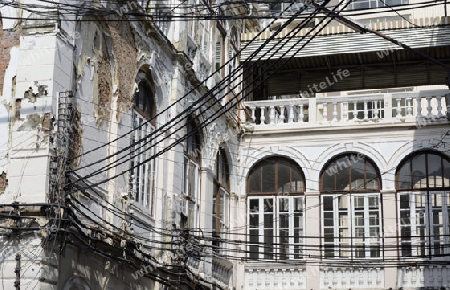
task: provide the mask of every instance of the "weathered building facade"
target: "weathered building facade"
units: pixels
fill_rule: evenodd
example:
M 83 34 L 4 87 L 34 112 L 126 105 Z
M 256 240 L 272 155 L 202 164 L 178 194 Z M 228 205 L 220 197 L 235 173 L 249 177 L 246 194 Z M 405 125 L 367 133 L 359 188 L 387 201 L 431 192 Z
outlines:
M 19 7 L 12 4 L 1 8 L 0 101 L 1 130 L 0 199 L 2 228 L 0 264 L 2 270 L 0 289 L 196 289 L 217 287 L 226 288 L 234 285 L 233 262 L 214 257 L 212 238 L 229 229 L 230 208 L 235 208 L 237 180 L 228 178 L 230 174 L 237 175 L 238 129 L 236 110 L 223 110 L 227 105 L 234 108 L 238 101 L 230 88 L 240 84 L 239 77 L 225 81 L 223 77 L 236 67 L 241 32 L 256 30 L 257 22 L 225 18 L 250 13 L 250 7 L 241 5 L 220 5 L 214 1 L 149 1 L 107 2 L 63 1 L 56 3 L 25 1 Z M 206 15 L 223 15 L 210 21 Z M 205 229 L 200 240 L 199 229 Z
M 246 253 L 238 267 L 241 275 L 237 285 L 243 289 L 445 289 L 450 288 L 449 248 L 449 199 L 450 189 L 449 122 L 445 116 L 449 103 L 446 79 L 449 64 L 448 19 L 444 5 L 427 6 L 421 1 L 343 1 L 338 4 L 341 15 L 347 15 L 361 23 L 359 27 L 336 17 L 328 24 L 324 15 L 335 15 L 324 10 L 307 24 L 302 22 L 306 17 L 298 17 L 277 35 L 277 31 L 286 20 L 272 24 L 272 29 L 247 46 L 242 53 L 242 59 L 253 57 L 246 67 L 248 77 L 244 81 L 249 87 L 245 101 L 247 126 L 253 129 L 245 133 L 240 149 L 242 182 L 239 190 L 240 212 L 246 212 L 246 216 L 239 219 L 240 233 L 246 237 Z M 366 30 L 371 29 L 413 48 L 404 48 Z M 254 38 L 255 33 L 243 34 L 243 47 Z M 258 50 L 264 42 L 264 49 Z
M 372 29 L 408 45 L 412 50 L 398 47 L 377 36 L 339 23 L 334 14 L 314 9 L 313 2 L 264 4 L 190 0 L 186 1 L 161 1 L 27 2 L 1 7 L 0 96 L 0 264 L 1 274 L 0 289 L 382 289 L 434 289 L 450 287 L 450 163 L 448 137 L 446 69 L 450 62 L 449 19 L 444 4 L 415 1 L 317 1 L 340 10 Z

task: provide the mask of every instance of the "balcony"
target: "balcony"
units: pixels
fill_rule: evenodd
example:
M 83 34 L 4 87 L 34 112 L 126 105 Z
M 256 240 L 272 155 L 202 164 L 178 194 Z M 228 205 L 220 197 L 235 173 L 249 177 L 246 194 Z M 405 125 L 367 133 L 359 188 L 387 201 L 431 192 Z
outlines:
M 425 90 L 418 92 L 357 95 L 319 98 L 291 98 L 284 96 L 273 97 L 273 100 L 255 101 L 245 102 L 246 112 L 246 123 L 254 126 L 256 131 L 304 128 L 321 129 L 328 127 L 351 126 L 385 125 L 392 124 L 398 125 L 403 124 L 412 125 L 418 128 L 434 124 L 447 123 L 446 114 L 448 104 L 445 103 L 445 94 L 450 93 L 450 90 Z
M 245 266 L 245 285 L 244 289 L 249 290 L 273 290 L 275 289 L 292 290 L 306 289 L 306 271 L 304 263 L 296 266 L 281 264 L 261 264 L 250 264 Z

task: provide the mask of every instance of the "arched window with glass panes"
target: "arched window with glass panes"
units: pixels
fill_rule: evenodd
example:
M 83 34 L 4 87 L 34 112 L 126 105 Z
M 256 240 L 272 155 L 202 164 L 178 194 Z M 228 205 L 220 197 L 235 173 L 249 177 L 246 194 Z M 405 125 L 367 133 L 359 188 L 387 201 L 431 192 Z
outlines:
M 259 260 L 263 259 L 270 260 L 303 259 L 305 221 L 304 217 L 305 201 L 304 197 L 305 185 L 305 179 L 302 170 L 293 160 L 279 156 L 273 156 L 262 160 L 255 164 L 250 170 L 247 181 L 247 193 L 249 236 L 249 258 Z
M 151 216 L 154 214 L 154 210 L 155 178 L 156 174 L 155 159 L 148 160 L 155 154 L 155 149 L 154 138 L 149 136 L 156 128 L 156 107 L 154 87 L 150 77 L 145 72 L 140 71 L 136 79 L 137 85 L 134 96 L 134 105 L 132 111 L 132 125 L 134 129 L 131 133 L 131 164 L 132 172 L 130 180 L 131 197 L 139 205 L 150 211 Z
M 381 258 L 381 202 L 380 198 L 381 180 L 379 171 L 374 162 L 366 156 L 356 153 L 346 153 L 330 159 L 322 170 L 320 178 L 321 206 L 322 254 L 323 258 L 343 258 L 347 259 L 370 258 Z
M 216 252 L 221 253 L 225 253 L 226 243 L 221 243 L 220 240 L 228 240 L 229 224 L 230 200 L 230 179 L 228 159 L 224 148 L 220 148 L 216 154 L 215 167 L 215 172 L 213 182 L 213 195 L 212 218 L 213 237 L 214 237 L 213 245 Z
M 396 177 L 396 183 L 399 217 L 399 223 L 400 243 L 401 247 L 400 254 L 403 257 L 420 257 L 433 258 L 446 256 L 450 256 L 450 158 L 442 153 L 431 151 L 420 151 L 412 154 L 404 159 L 397 168 Z
M 200 178 L 201 156 L 201 144 L 203 136 L 200 129 L 198 119 L 192 115 L 188 115 L 185 125 L 186 139 L 184 145 L 184 158 L 182 183 L 183 197 L 181 207 L 182 218 L 181 221 L 181 227 L 195 228 L 198 227 L 200 204 Z

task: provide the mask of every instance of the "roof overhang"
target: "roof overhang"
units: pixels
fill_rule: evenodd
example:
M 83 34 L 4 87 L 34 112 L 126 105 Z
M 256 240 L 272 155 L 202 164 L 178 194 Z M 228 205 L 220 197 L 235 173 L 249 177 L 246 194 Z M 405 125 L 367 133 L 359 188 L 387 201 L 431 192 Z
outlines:
M 336 82 L 332 85 L 325 88 L 321 92 L 413 86 L 424 85 L 445 84 L 445 79 L 447 72 L 445 68 L 408 50 L 402 48 L 374 34 L 344 31 L 327 27 L 326 31 L 311 40 L 308 44 L 304 45 L 314 33 L 302 39 L 302 35 L 307 35 L 308 29 L 303 30 L 297 35 L 289 40 L 285 37 L 275 38 L 269 41 L 259 53 L 253 59 L 259 61 L 249 61 L 250 65 L 258 62 L 267 75 L 277 71 L 267 81 L 264 85 L 269 95 L 288 94 L 294 94 L 333 76 L 339 69 L 348 71 L 349 76 Z M 450 66 L 450 26 L 445 18 L 440 25 L 420 27 L 402 27 L 407 25 L 401 23 L 400 28 L 378 29 L 385 34 Z M 265 42 L 269 34 L 249 45 L 241 54 L 241 61 L 244 61 Z M 247 45 L 248 41 L 244 38 L 241 46 Z M 285 44 L 278 52 L 276 49 Z

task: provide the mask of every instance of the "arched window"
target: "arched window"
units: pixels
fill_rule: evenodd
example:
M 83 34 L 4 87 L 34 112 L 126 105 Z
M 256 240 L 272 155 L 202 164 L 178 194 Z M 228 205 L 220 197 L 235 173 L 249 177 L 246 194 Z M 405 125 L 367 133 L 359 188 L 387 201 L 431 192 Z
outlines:
M 401 255 L 405 257 L 415 256 L 432 258 L 438 256 L 450 254 L 450 158 L 440 153 L 431 151 L 420 151 L 412 154 L 403 160 L 397 168 L 396 177 L 396 187 L 398 196 L 400 221 L 399 226 L 401 249 Z
M 215 238 L 228 239 L 229 221 L 230 192 L 229 165 L 226 154 L 225 149 L 220 148 L 216 156 L 216 160 L 214 181 L 213 196 L 212 219 L 213 234 Z M 226 245 L 215 241 L 214 246 L 219 249 L 227 246 Z
M 184 191 L 184 201 L 182 207 L 182 216 L 181 227 L 186 227 L 193 228 L 197 227 L 200 202 L 200 177 L 201 155 L 201 146 L 202 136 L 198 126 L 199 122 L 194 116 L 188 116 L 185 126 L 187 137 L 184 146 L 184 166 L 183 173 L 184 175 L 182 179 L 183 182 L 182 187 Z
M 322 170 L 320 178 L 322 234 L 323 258 L 379 258 L 381 254 L 380 248 L 381 244 L 381 207 L 380 196 L 381 180 L 379 172 L 373 161 L 363 155 L 355 153 L 347 153 L 330 159 Z
M 251 168 L 247 182 L 248 209 L 249 219 L 249 258 L 254 259 L 300 259 L 303 257 L 304 233 L 304 204 L 305 202 L 303 194 L 305 189 L 305 179 L 300 167 L 292 160 L 282 157 L 277 156 L 264 159 L 260 161 Z
M 139 71 L 137 79 L 136 91 L 134 95 L 134 104 L 132 112 L 132 125 L 134 129 L 131 134 L 131 149 L 130 153 L 132 157 L 131 163 L 132 171 L 130 181 L 131 197 L 141 206 L 149 210 L 152 216 L 154 213 L 154 199 L 155 189 L 156 163 L 155 159 L 148 160 L 155 152 L 155 138 L 148 135 L 156 130 L 156 122 L 155 118 L 156 112 L 156 105 L 154 91 L 152 84 L 148 76 L 144 71 Z

